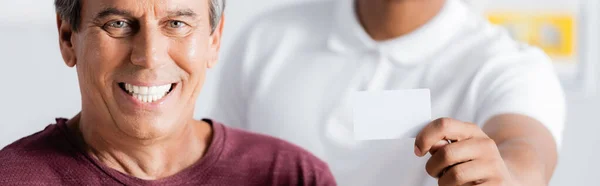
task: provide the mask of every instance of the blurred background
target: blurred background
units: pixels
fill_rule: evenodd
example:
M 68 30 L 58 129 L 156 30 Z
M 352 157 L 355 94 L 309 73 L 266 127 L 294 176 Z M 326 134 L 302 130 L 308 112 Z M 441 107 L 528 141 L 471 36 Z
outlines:
M 464 0 L 493 23 L 506 27 L 514 38 L 540 47 L 552 57 L 558 74 L 567 93 L 568 109 L 567 123 L 557 171 L 551 183 L 552 186 L 567 185 L 597 185 L 595 172 L 600 165 L 600 149 L 597 144 L 600 140 L 600 124 L 596 117 L 600 112 L 600 92 L 596 89 L 600 83 L 600 58 L 598 54 L 600 50 L 600 4 L 599 0 Z M 54 117 L 73 117 L 80 109 L 80 98 L 75 69 L 65 67 L 59 52 L 54 9 L 51 0 L 0 0 L 0 85 L 5 88 L 0 89 L 0 148 L 20 138 L 40 130 L 54 121 Z M 290 6 L 311 0 L 228 0 L 222 55 L 227 55 L 227 48 L 234 45 L 233 41 L 242 25 L 256 15 L 282 6 Z M 196 118 L 201 118 L 206 114 L 213 98 L 220 65 L 209 72 L 206 84 L 197 104 Z

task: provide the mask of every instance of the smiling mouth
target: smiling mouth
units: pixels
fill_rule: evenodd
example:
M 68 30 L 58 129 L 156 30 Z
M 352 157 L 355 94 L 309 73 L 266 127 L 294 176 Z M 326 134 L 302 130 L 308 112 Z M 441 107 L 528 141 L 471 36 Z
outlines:
M 122 82 L 123 83 L 118 83 L 118 86 L 124 91 L 131 96 L 142 102 L 147 103 L 151 103 L 160 100 L 170 93 L 175 87 L 178 84 L 174 83 L 166 85 L 156 86 L 137 86 L 130 84 Z

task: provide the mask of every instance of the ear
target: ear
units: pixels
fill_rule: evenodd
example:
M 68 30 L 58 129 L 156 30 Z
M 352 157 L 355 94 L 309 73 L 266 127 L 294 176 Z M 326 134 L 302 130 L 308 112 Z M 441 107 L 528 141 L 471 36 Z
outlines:
M 73 30 L 71 26 L 68 22 L 61 19 L 59 15 L 57 15 L 57 25 L 59 36 L 59 44 L 61 52 L 63 59 L 67 66 L 71 67 L 75 67 L 77 59 L 76 58 L 72 42 L 73 40 Z
M 217 26 L 214 31 L 210 37 L 210 59 L 208 63 L 207 64 L 207 68 L 211 68 L 215 66 L 216 65 L 218 61 L 221 44 L 222 33 L 225 20 L 225 15 L 223 14 Z

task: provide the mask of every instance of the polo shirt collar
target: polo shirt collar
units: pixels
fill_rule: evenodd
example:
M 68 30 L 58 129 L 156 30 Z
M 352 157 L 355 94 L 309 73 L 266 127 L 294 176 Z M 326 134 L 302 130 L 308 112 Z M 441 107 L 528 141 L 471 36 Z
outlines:
M 392 59 L 390 61 L 399 65 L 405 65 L 419 62 L 441 50 L 451 42 L 452 37 L 459 33 L 461 28 L 467 17 L 469 11 L 466 5 L 462 2 L 458 0 L 447 0 L 441 11 L 430 21 L 416 30 L 406 35 L 390 40 L 379 42 L 372 39 L 366 32 L 358 20 L 355 8 L 355 0 L 339 0 L 334 15 L 333 22 L 333 26 L 327 42 L 329 48 L 335 52 L 352 53 L 366 51 L 378 51 L 380 54 Z

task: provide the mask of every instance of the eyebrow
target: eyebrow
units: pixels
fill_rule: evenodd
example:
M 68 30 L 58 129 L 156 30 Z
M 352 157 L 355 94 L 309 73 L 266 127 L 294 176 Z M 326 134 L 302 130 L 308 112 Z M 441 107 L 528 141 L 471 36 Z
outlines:
M 101 19 L 108 16 L 115 15 L 130 17 L 133 17 L 133 15 L 131 12 L 124 10 L 119 9 L 112 7 L 108 7 L 103 10 L 96 15 L 95 19 Z
M 169 11 L 167 13 L 169 18 L 170 17 L 189 17 L 193 18 L 197 17 L 197 15 L 193 10 L 189 9 L 179 9 L 181 10 Z
M 108 16 L 115 15 L 129 17 L 134 17 L 132 13 L 126 10 L 122 10 L 114 7 L 107 7 L 96 15 L 95 19 L 101 19 Z M 168 17 L 189 17 L 193 18 L 197 17 L 197 15 L 193 10 L 189 9 L 179 9 L 181 10 L 168 11 L 167 13 Z

